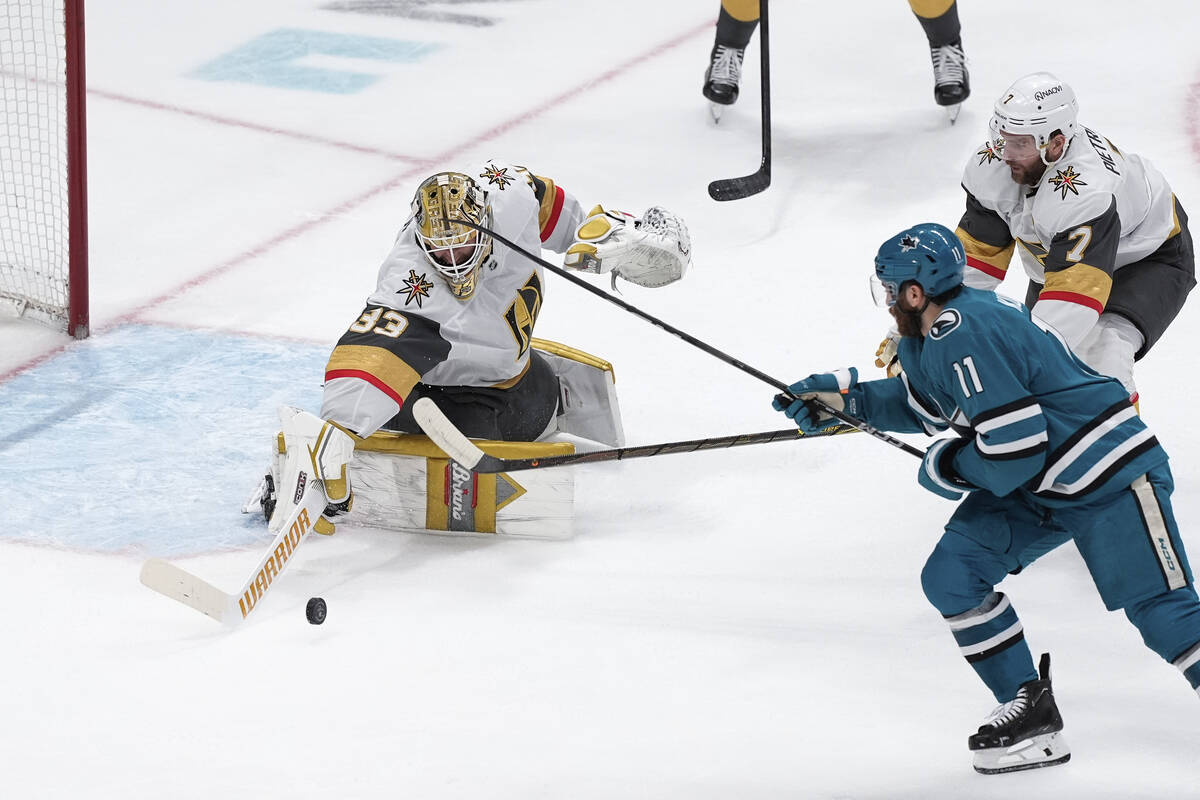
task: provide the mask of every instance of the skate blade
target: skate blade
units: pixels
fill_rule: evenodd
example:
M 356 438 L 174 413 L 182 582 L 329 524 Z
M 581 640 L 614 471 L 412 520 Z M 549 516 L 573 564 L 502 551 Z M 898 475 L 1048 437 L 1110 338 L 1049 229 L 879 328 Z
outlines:
M 714 124 L 719 124 L 725 106 L 709 101 L 709 112 Z
M 1065 763 L 1070 760 L 1070 749 L 1059 731 L 1032 737 L 1006 748 L 991 748 L 974 752 L 974 769 L 983 774 L 996 774 L 1047 767 Z
M 948 119 L 951 125 L 955 124 L 961 110 L 961 103 L 945 107 Z

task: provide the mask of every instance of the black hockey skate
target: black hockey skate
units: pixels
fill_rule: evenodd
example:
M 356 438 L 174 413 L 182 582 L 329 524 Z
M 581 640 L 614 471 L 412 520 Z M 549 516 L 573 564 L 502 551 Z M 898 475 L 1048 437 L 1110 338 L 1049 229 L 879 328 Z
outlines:
M 961 104 L 970 96 L 969 74 L 966 65 L 965 56 L 960 39 L 946 45 L 931 48 L 931 58 L 933 67 L 935 84 L 934 89 L 935 102 L 945 108 L 952 124 L 956 121 Z
M 1051 766 L 1068 762 L 1071 751 L 1062 736 L 1063 722 L 1054 700 L 1049 673 L 1049 654 L 1042 654 L 1039 665 L 1039 678 L 1022 684 L 1015 699 L 997 707 L 968 741 L 969 749 L 974 752 L 974 769 L 982 774 L 996 774 Z
M 703 94 L 711 103 L 710 110 L 715 121 L 719 121 L 722 107 L 735 103 L 738 98 L 741 73 L 744 54 L 744 48 L 730 47 L 715 43 L 711 54 L 710 65 L 706 72 Z

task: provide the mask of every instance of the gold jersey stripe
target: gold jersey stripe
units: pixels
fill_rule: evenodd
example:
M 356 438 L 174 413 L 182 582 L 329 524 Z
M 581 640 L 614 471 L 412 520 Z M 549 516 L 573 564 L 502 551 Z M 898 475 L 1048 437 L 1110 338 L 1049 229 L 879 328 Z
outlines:
M 1044 299 L 1047 294 L 1060 293 L 1089 299 L 1095 302 L 1083 304 L 1093 306 L 1097 304 L 1102 308 L 1106 305 L 1112 288 L 1112 277 L 1100 269 L 1080 262 L 1064 270 L 1046 273 L 1041 295 Z
M 401 398 L 406 398 L 420 379 L 420 374 L 398 356 L 383 348 L 361 345 L 337 345 L 333 351 L 326 367 L 326 373 L 345 371 L 366 373 L 385 385 Z
M 955 0 L 909 0 L 909 4 L 913 11 L 920 17 L 927 19 L 935 19 L 942 16 L 949 11 L 954 4 Z
M 722 0 L 721 5 L 724 10 L 732 17 L 736 20 L 743 22 L 750 22 L 758 20 L 760 16 L 760 5 L 759 0 Z
M 1002 274 L 1006 273 L 1013 253 L 1015 249 L 1015 241 L 1011 242 L 1005 246 L 990 245 L 977 240 L 960 227 L 954 231 L 963 244 L 965 253 L 968 258 L 984 262 Z

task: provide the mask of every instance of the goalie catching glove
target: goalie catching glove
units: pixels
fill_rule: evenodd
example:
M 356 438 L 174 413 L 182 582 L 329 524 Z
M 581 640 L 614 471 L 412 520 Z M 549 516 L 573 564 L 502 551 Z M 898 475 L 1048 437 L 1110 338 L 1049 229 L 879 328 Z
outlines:
M 797 399 L 789 402 L 785 395 L 780 395 L 773 400 L 773 407 L 795 421 L 798 427 L 806 434 L 816 433 L 840 424 L 841 421 L 810 401 L 817 400 L 838 411 L 845 411 L 852 416 L 861 416 L 862 390 L 858 388 L 858 375 L 856 367 L 850 367 L 835 372 L 814 374 L 789 386 L 787 391 Z
M 639 219 L 625 212 L 607 211 L 597 204 L 589 213 L 589 217 L 576 229 L 576 241 L 566 250 L 564 266 L 595 274 L 612 273 L 614 285 L 616 276 L 641 286 L 655 288 L 672 283 L 682 278 L 690 264 L 690 236 L 681 218 L 660 207 L 650 207 Z

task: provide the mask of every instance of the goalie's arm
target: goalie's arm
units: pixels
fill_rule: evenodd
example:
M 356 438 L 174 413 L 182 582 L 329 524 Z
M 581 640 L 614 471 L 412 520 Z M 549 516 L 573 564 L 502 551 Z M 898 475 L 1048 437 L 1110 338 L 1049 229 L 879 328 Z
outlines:
M 539 237 L 543 247 L 561 254 L 574 242 L 574 233 L 585 217 L 583 210 L 576 198 L 551 178 L 535 174 L 525 166 L 510 165 L 512 169 L 524 179 L 537 205 L 537 222 Z
M 419 315 L 407 314 L 383 306 L 371 304 L 348 329 L 335 347 L 326 366 L 321 416 L 365 438 L 397 414 L 421 376 L 448 358 L 450 344 L 441 334 L 439 323 Z

